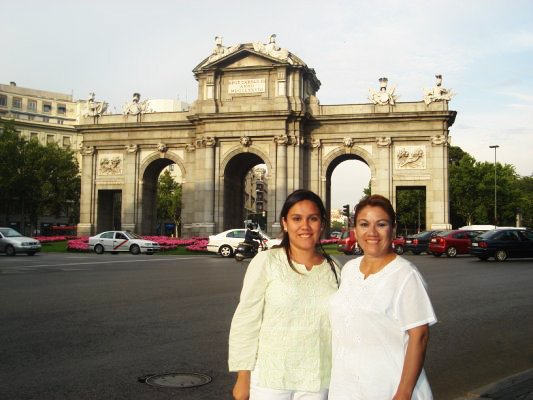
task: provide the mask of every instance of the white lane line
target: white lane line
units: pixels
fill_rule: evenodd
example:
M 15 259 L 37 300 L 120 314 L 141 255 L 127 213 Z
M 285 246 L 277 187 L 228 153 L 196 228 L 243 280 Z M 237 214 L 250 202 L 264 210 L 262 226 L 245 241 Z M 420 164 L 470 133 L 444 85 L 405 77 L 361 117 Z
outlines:
M 90 265 L 116 263 L 146 262 L 162 261 L 177 260 L 189 260 L 198 259 L 198 257 L 191 257 L 187 258 L 179 257 L 173 258 L 167 258 L 157 259 L 157 258 L 130 260 L 113 260 L 103 261 L 81 262 L 65 263 L 47 264 L 27 265 L 23 266 L 21 265 L 16 267 L 23 268 L 49 267 L 56 267 L 78 265 Z

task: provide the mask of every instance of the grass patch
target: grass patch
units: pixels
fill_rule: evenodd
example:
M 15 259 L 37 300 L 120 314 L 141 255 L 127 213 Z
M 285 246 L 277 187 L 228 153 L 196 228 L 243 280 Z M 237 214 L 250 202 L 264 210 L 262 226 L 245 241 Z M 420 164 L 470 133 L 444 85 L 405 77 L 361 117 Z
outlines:
M 58 241 L 54 242 L 51 242 L 41 243 L 42 247 L 41 248 L 41 252 L 61 252 L 66 253 L 67 251 L 67 241 Z

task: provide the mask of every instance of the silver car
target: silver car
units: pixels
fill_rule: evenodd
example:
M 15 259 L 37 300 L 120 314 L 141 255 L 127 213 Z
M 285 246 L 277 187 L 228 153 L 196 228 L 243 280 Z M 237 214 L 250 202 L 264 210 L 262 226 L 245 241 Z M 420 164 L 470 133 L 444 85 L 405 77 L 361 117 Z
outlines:
M 0 253 L 5 253 L 9 256 L 13 256 L 18 253 L 25 253 L 32 256 L 41 250 L 41 243 L 36 239 L 24 236 L 12 228 L 0 227 Z

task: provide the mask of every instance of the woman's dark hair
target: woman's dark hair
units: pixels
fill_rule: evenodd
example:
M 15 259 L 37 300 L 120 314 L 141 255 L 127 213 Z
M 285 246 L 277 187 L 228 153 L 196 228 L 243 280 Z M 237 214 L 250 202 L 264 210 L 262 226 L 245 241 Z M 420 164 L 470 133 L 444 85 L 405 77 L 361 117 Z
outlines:
M 388 199 L 381 195 L 376 194 L 374 195 L 366 196 L 356 205 L 354 213 L 354 226 L 357 222 L 357 218 L 359 214 L 364 208 L 368 206 L 375 207 L 379 207 L 383 209 L 388 215 L 391 222 L 392 228 L 394 228 L 396 224 L 396 215 L 391 203 Z
M 291 260 L 290 249 L 290 239 L 288 233 L 283 228 L 283 220 L 286 220 L 290 209 L 297 203 L 306 200 L 313 202 L 317 207 L 320 213 L 322 226 L 327 226 L 329 220 L 327 214 L 326 210 L 321 198 L 318 195 L 311 191 L 306 189 L 298 189 L 291 193 L 286 199 L 281 211 L 279 220 L 283 230 L 283 234 L 280 246 L 284 248 L 290 266 L 295 272 L 299 273 L 294 266 Z M 320 242 L 315 245 L 320 248 L 323 256 L 328 262 L 335 276 L 338 285 L 338 279 L 336 271 L 334 267 L 333 261 L 329 255 L 324 250 Z

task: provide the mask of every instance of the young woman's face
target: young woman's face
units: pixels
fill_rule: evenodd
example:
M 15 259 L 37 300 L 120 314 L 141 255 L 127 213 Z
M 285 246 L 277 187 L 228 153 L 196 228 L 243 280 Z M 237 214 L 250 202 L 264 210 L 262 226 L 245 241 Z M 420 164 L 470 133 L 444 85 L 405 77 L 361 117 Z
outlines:
M 381 207 L 365 206 L 359 213 L 355 222 L 355 234 L 358 243 L 363 250 L 365 255 L 377 257 L 384 255 L 392 251 L 393 227 L 389 216 Z
M 313 250 L 320 239 L 322 227 L 322 220 L 320 212 L 316 204 L 309 200 L 302 200 L 291 207 L 288 212 L 287 217 L 282 219 L 283 229 L 288 233 L 290 245 L 301 250 Z

